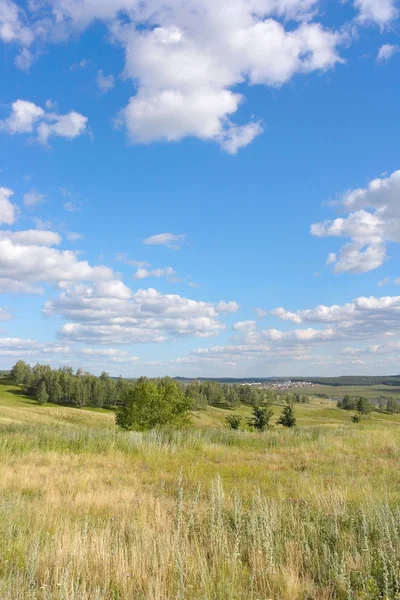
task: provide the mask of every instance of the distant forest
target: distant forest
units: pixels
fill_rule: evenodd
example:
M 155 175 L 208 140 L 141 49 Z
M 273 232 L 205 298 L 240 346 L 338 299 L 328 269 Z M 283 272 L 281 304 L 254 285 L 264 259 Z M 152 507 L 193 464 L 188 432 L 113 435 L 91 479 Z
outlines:
M 198 378 L 199 381 L 213 381 L 219 383 L 228 383 L 232 384 L 249 383 L 265 383 L 279 381 L 310 382 L 314 384 L 334 386 L 370 386 L 377 385 L 400 386 L 400 375 L 392 376 L 349 376 L 327 377 L 271 377 L 259 378 L 255 377 L 251 378 Z M 190 383 L 193 379 L 182 377 L 176 377 L 175 380 L 184 383 Z

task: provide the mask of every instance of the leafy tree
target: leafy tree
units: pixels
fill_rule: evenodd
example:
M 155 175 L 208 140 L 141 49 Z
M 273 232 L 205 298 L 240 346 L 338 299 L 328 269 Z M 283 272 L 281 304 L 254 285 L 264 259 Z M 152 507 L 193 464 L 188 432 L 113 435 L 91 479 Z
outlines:
M 242 416 L 233 414 L 234 415 L 227 415 L 226 420 L 231 430 L 239 430 L 241 425 L 242 420 Z
M 294 410 L 294 408 L 292 404 L 288 404 L 284 408 L 277 422 L 277 424 L 279 424 L 285 427 L 291 428 L 295 426 L 296 424 L 296 420 Z
M 368 414 L 372 412 L 374 408 L 372 404 L 368 399 L 364 397 L 360 397 L 357 401 L 356 408 L 359 413 L 364 415 Z
M 252 410 L 252 418 L 248 422 L 249 426 L 253 427 L 259 431 L 265 431 L 266 428 L 270 426 L 270 422 L 273 416 L 274 412 L 271 408 L 268 407 L 254 406 Z
M 352 416 L 352 422 L 355 423 L 359 423 L 361 420 L 361 415 L 357 413 Z
M 349 395 L 345 395 L 342 401 L 338 403 L 338 407 L 348 411 L 356 409 L 356 399 Z
M 11 380 L 15 385 L 22 386 L 26 380 L 31 371 L 30 366 L 22 360 L 19 360 L 13 367 L 11 371 Z
M 396 400 L 391 397 L 387 399 L 386 404 L 386 411 L 390 413 L 391 414 L 399 413 L 400 411 L 400 403 Z
M 37 394 L 36 399 L 38 403 L 39 404 L 43 405 L 47 403 L 49 399 L 49 397 L 46 386 L 45 382 L 43 381 L 39 386 Z
M 130 430 L 143 431 L 166 425 L 177 427 L 182 426 L 188 423 L 188 414 L 191 407 L 191 402 L 173 379 L 167 379 L 158 384 L 145 378 L 140 378 L 135 385 L 127 390 L 125 404 L 119 407 L 116 414 L 116 423 L 123 429 Z

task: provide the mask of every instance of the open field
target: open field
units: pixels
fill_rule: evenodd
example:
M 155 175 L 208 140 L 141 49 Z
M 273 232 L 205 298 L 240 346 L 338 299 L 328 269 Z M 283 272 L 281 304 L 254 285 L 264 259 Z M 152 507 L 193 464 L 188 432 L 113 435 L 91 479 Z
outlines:
M 363 386 L 341 386 L 319 385 L 315 385 L 308 387 L 303 387 L 298 390 L 302 393 L 312 396 L 316 394 L 326 394 L 331 397 L 342 397 L 347 394 L 351 396 L 363 396 L 372 400 L 378 398 L 379 396 L 392 397 L 396 399 L 400 399 L 400 387 L 396 386 L 381 385 Z
M 116 430 L 112 412 L 37 405 L 15 393 L 10 385 L 0 387 L 0 599 L 5 600 L 313 600 L 398 600 L 400 596 L 400 417 L 374 413 L 360 425 L 350 424 L 350 415 L 320 400 L 296 407 L 299 426 L 292 432 L 276 428 L 263 434 L 223 430 L 226 411 L 213 408 L 194 415 L 192 428 L 178 432 L 127 433 Z M 249 415 L 247 406 L 237 411 Z

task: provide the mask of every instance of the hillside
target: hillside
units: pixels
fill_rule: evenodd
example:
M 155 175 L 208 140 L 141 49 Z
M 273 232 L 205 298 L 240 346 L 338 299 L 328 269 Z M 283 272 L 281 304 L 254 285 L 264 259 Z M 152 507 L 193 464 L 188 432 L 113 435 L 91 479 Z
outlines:
M 374 413 L 360 425 L 350 423 L 350 415 L 320 400 L 296 407 L 299 426 L 291 432 L 276 427 L 263 434 L 230 431 L 225 428 L 226 411 L 213 408 L 193 414 L 193 427 L 188 430 L 140 433 L 117 431 L 112 412 L 38 405 L 20 395 L 18 390 L 3 382 L 0 388 L 0 595 L 2 600 L 167 600 L 175 598 L 190 600 L 306 600 L 361 599 L 395 598 L 400 550 L 397 513 L 400 506 L 400 417 Z M 239 412 L 248 416 L 249 407 L 242 407 Z

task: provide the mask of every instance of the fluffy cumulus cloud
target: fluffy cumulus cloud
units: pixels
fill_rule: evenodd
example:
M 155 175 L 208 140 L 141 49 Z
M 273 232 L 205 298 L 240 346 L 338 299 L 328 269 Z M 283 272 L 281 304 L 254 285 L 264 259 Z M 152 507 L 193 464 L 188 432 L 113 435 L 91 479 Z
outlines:
M 60 315 L 69 322 L 62 326 L 59 334 L 62 339 L 77 342 L 109 344 L 158 343 L 173 338 L 192 336 L 205 338 L 214 336 L 225 329 L 225 325 L 220 321 L 220 315 L 235 307 L 229 303 L 216 304 L 192 300 L 178 295 L 163 294 L 154 289 L 140 290 L 134 292 L 120 281 L 113 280 L 100 282 L 90 286 L 80 285 L 67 289 L 56 299 L 46 302 L 43 313 L 47 316 Z
M 27 48 L 33 41 L 34 37 L 34 33 L 29 25 L 25 24 L 26 19 L 26 15 L 18 5 L 11 0 L 0 0 L 0 39 L 5 43 L 19 43 Z
M 23 359 L 29 363 L 33 364 L 37 362 L 51 362 L 52 365 L 61 365 L 66 364 L 80 367 L 84 364 L 93 366 L 99 370 L 101 368 L 109 369 L 111 364 L 128 366 L 137 362 L 139 358 L 130 354 L 129 352 L 114 348 L 92 348 L 78 345 L 60 344 L 55 343 L 49 344 L 42 343 L 35 340 L 12 337 L 0 337 L 0 362 L 3 358 L 5 365 L 9 368 L 10 365 L 9 360 Z
M 23 100 L 17 100 L 12 103 L 11 112 L 9 116 L 5 120 L 0 122 L 0 128 L 10 134 L 32 133 L 35 125 L 39 119 L 43 117 L 45 113 L 43 109 L 31 102 Z
M 134 82 L 135 92 L 118 117 L 133 142 L 176 141 L 189 136 L 216 142 L 227 152 L 233 154 L 253 141 L 262 131 L 262 124 L 256 119 L 240 124 L 234 121 L 236 114 L 245 100 L 244 95 L 235 91 L 239 84 L 257 84 L 278 87 L 290 81 L 295 75 L 327 71 L 342 61 L 339 48 L 348 38 L 343 32 L 347 28 L 330 29 L 319 21 L 320 0 L 206 0 L 200 3 L 196 0 L 103 0 L 96 2 L 89 0 L 37 0 L 29 3 L 29 12 L 25 13 L 11 0 L 0 0 L 0 36 L 4 41 L 17 43 L 22 47 L 16 61 L 20 68 L 27 70 L 35 57 L 32 47 L 36 43 L 64 41 L 100 19 L 109 26 L 113 41 L 122 45 L 126 56 L 124 75 Z M 394 0 L 352 0 L 358 26 L 376 24 L 382 27 L 388 25 L 398 15 Z M 115 84 L 114 75 L 98 71 L 97 84 L 102 93 L 109 91 Z M 42 126 L 42 138 L 50 135 L 49 128 Z M 62 125 L 50 129 L 55 136 Z M 75 117 L 75 127 L 80 128 Z
M 392 44 L 383 44 L 379 49 L 377 57 L 377 62 L 381 64 L 384 63 L 388 62 L 400 49 L 398 45 Z
M 13 195 L 13 191 L 11 189 L 4 187 L 0 187 L 0 224 L 12 225 L 15 221 L 17 216 L 17 208 L 10 200 Z
M 6 119 L 0 122 L 0 130 L 12 135 L 19 134 L 36 133 L 39 142 L 46 145 L 51 136 L 56 136 L 71 139 L 75 138 L 86 132 L 88 118 L 73 110 L 63 116 L 53 112 L 47 112 L 42 108 L 31 102 L 19 99 L 12 103 L 10 114 Z
M 37 293 L 42 291 L 41 285 L 46 284 L 62 286 L 69 282 L 110 280 L 115 276 L 112 270 L 104 266 L 92 266 L 86 261 L 80 261 L 76 253 L 69 250 L 60 250 L 54 247 L 61 243 L 61 237 L 52 231 L 32 230 L 15 232 L 0 230 L 0 292 Z
M 124 45 L 126 53 L 125 75 L 140 83 L 138 90 L 120 114 L 133 141 L 146 142 L 162 140 L 177 141 L 187 136 L 218 142 L 224 150 L 233 154 L 240 148 L 247 145 L 262 132 L 262 125 L 256 121 L 239 126 L 231 120 L 245 99 L 242 95 L 231 90 L 238 84 L 244 82 L 280 87 L 296 74 L 329 69 L 341 60 L 337 48 L 341 41 L 341 34 L 326 29 L 319 23 L 302 22 L 294 29 L 288 30 L 271 15 L 286 13 L 284 2 L 251 2 L 224 0 L 218 3 L 207 0 L 200 8 L 195 0 L 172 3 L 167 7 L 149 2 L 144 3 L 143 14 L 137 13 L 137 19 L 147 18 L 151 28 L 138 28 L 133 24 L 113 25 L 114 37 Z M 304 3 L 293 3 L 286 7 L 293 17 L 301 19 L 304 15 Z
M 295 311 L 289 311 L 281 307 L 270 312 L 284 321 L 289 321 L 297 324 L 310 323 L 324 324 L 327 329 L 334 331 L 335 339 L 346 339 L 371 337 L 377 335 L 386 335 L 400 330 L 400 296 L 391 296 L 377 297 L 371 296 L 369 297 L 360 297 L 347 304 L 326 306 L 321 304 L 315 308 Z
M 281 307 L 269 312 L 283 321 L 294 323 L 293 329 L 259 328 L 256 321 L 239 321 L 232 326 L 234 333 L 229 344 L 195 349 L 188 355 L 177 360 L 175 364 L 183 368 L 205 371 L 216 374 L 222 370 L 236 375 L 267 374 L 281 372 L 286 375 L 296 374 L 298 362 L 307 363 L 307 368 L 319 373 L 333 374 L 339 367 L 343 372 L 365 371 L 368 365 L 384 372 L 392 357 L 394 365 L 400 358 L 400 296 L 388 296 L 384 297 L 360 297 L 345 305 L 319 306 L 310 309 L 289 311 Z M 377 364 L 376 359 L 378 353 L 382 358 L 382 363 Z M 349 346 L 349 341 L 357 344 L 357 346 Z M 325 348 L 327 353 L 320 351 Z M 301 369 L 304 374 L 304 365 Z
M 0 23 L 4 22 L 2 37 L 20 44 L 22 48 L 18 60 L 20 68 L 28 69 L 35 56 L 31 49 L 35 42 L 57 42 L 82 31 L 97 20 L 104 20 L 109 27 L 113 40 L 121 44 L 126 56 L 124 75 L 135 83 L 135 92 L 119 117 L 133 142 L 177 141 L 188 136 L 214 141 L 231 154 L 251 143 L 262 131 L 262 124 L 256 119 L 240 124 L 233 119 L 246 98 L 234 90 L 241 83 L 279 87 L 291 80 L 294 75 L 327 71 L 342 61 L 338 48 L 344 42 L 341 31 L 330 29 L 317 21 L 319 0 L 204 0 L 199 4 L 198 0 L 144 0 L 103 0 L 96 2 L 89 0 L 36 0 L 29 4 L 29 18 L 10 0 L 0 0 Z M 96 84 L 104 93 L 115 85 L 114 76 L 98 71 Z M 46 138 L 48 127 L 42 126 L 42 136 Z
M 398 16 L 398 12 L 395 0 L 355 0 L 354 5 L 359 10 L 358 21 L 364 23 L 375 23 L 382 27 L 389 24 L 392 21 Z
M 387 246 L 388 242 L 400 243 L 400 170 L 387 177 L 372 180 L 367 187 L 349 191 L 340 199 L 340 206 L 348 212 L 348 216 L 311 225 L 311 234 L 320 237 L 343 237 L 351 240 L 342 246 L 338 255 L 330 253 L 327 260 L 327 264 L 333 264 L 335 272 L 340 273 L 344 272 L 359 273 L 367 272 L 381 266 L 387 257 Z

